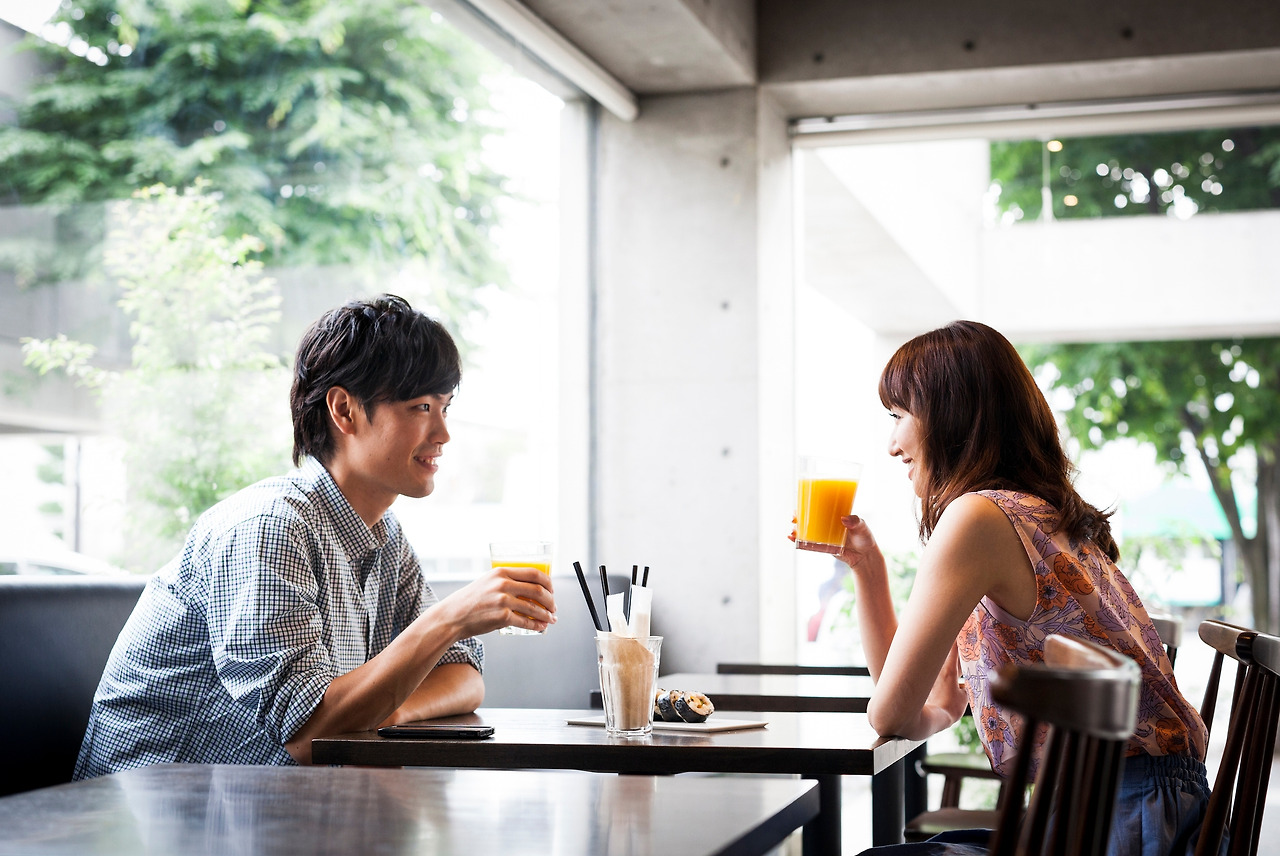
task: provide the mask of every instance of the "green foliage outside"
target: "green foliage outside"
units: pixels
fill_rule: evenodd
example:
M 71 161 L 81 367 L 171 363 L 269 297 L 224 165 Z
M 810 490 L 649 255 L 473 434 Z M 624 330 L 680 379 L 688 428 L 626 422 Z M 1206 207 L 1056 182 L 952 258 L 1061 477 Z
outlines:
M 1280 629 L 1280 558 L 1274 548 L 1280 541 L 1280 337 L 1224 338 L 1184 341 L 1066 344 L 1023 348 L 1023 356 L 1041 380 L 1066 398 L 1064 416 L 1068 432 L 1083 448 L 1097 448 L 1124 436 L 1154 446 L 1158 459 L 1174 471 L 1188 472 L 1202 466 L 1225 515 L 1252 591 L 1253 627 L 1274 632 Z M 1256 530 L 1248 536 L 1239 491 L 1251 483 L 1256 493 Z
M 64 0 L 55 19 L 79 54 L 29 35 L 17 48 L 37 57 L 42 72 L 9 107 L 17 121 L 0 129 L 0 203 L 51 216 L 52 229 L 0 237 L 0 267 L 14 271 L 20 288 L 67 282 L 115 293 L 132 326 L 130 367 L 113 374 L 94 364 L 95 343 L 61 338 L 26 342 L 26 362 L 41 373 L 56 370 L 100 391 L 105 426 L 126 443 L 127 553 L 117 563 L 147 573 L 171 556 L 197 514 L 242 486 L 288 467 L 287 373 L 269 345 L 278 317 L 278 300 L 261 267 L 339 270 L 354 292 L 401 290 L 450 320 L 465 348 L 465 328 L 480 316 L 479 289 L 507 281 L 494 236 L 505 181 L 484 158 L 485 139 L 502 131 L 489 105 L 488 76 L 504 73 L 490 57 L 417 0 Z
M 1061 219 L 1170 213 L 1219 212 L 1280 208 L 1280 127 L 1252 127 L 1040 140 L 996 141 L 991 144 L 991 179 L 999 188 L 998 211 L 1009 219 L 1035 221 L 1043 215 L 1043 188 L 1049 189 L 1053 219 Z
M 199 183 L 184 192 L 158 186 L 139 191 L 132 202 L 114 203 L 105 259 L 106 268 L 121 288 L 120 307 L 131 320 L 131 367 L 116 373 L 93 366 L 94 347 L 64 338 L 23 341 L 27 363 L 42 373 L 59 370 L 100 392 L 105 420 L 124 443 L 127 482 L 125 550 L 118 563 L 137 572 L 152 572 L 175 554 L 193 520 L 210 506 L 248 484 L 287 468 L 289 447 L 287 403 L 288 371 L 267 347 L 280 304 L 271 282 L 261 276 L 261 263 L 250 259 L 261 243 L 248 236 L 233 241 L 223 235 L 218 200 Z
M 438 310 L 459 322 L 478 309 L 472 293 L 481 285 L 505 282 L 505 273 L 492 237 L 503 179 L 484 163 L 482 140 L 496 131 L 482 77 L 498 70 L 491 59 L 424 5 L 411 0 L 66 0 L 56 17 L 107 61 L 103 67 L 30 35 L 23 43 L 48 71 L 15 106 L 18 124 L 0 129 L 0 203 L 51 206 L 58 212 L 55 241 L 0 241 L 0 262 L 16 270 L 24 284 L 82 278 L 95 272 L 107 227 L 95 202 L 126 199 L 136 190 L 157 183 L 186 189 L 201 176 L 221 199 L 218 214 L 227 235 L 255 234 L 264 238 L 260 259 L 269 266 L 354 264 L 375 284 L 404 269 L 430 285 Z

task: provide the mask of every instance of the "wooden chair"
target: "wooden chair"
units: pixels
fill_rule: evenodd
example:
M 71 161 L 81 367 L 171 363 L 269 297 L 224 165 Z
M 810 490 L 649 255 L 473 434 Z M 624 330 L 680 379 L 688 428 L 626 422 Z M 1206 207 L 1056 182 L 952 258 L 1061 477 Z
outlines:
M 1171 665 L 1176 665 L 1177 653 L 1181 643 L 1183 621 L 1180 617 L 1170 615 L 1150 614 L 1150 617 L 1170 660 Z
M 1237 661 L 1229 724 L 1223 753 L 1196 849 L 1196 856 L 1215 856 L 1220 852 L 1224 835 L 1229 835 L 1227 856 L 1252 856 L 1256 853 L 1280 713 L 1280 638 L 1214 620 L 1201 622 L 1199 636 L 1215 653 L 1201 716 L 1211 728 L 1222 666 L 1227 656 Z
M 1136 664 L 1122 654 L 1079 640 L 1056 635 L 1046 638 L 1044 665 L 1007 667 L 991 677 L 992 698 L 1024 715 L 1024 741 L 1043 723 L 1050 726 L 1031 801 L 1024 813 L 1022 796 L 1026 790 L 1032 752 L 1019 751 L 991 840 L 990 852 L 995 856 L 1097 856 L 1106 852 L 1127 742 L 1135 727 L 1141 675 Z
M 953 752 L 948 753 L 928 753 L 920 764 L 922 774 L 943 776 L 943 788 L 938 809 L 924 812 L 909 820 L 904 831 L 906 841 L 920 841 L 947 830 L 991 827 L 998 812 L 985 810 L 959 808 L 962 784 L 967 779 L 1001 780 L 999 776 L 992 770 L 985 753 Z M 1171 661 L 1175 663 L 1182 636 L 1182 619 L 1176 616 L 1152 614 L 1150 617 Z M 1005 789 L 1002 782 L 997 801 L 1003 800 Z

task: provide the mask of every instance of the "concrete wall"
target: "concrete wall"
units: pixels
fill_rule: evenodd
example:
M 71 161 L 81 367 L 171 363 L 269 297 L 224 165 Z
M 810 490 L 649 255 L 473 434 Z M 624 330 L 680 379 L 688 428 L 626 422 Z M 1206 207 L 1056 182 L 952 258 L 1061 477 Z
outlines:
M 759 487 L 757 258 L 758 200 L 756 94 L 751 88 L 704 95 L 645 98 L 639 120 L 628 124 L 604 116 L 601 132 L 599 188 L 597 441 L 599 450 L 598 560 L 613 569 L 650 564 L 655 618 L 668 636 L 663 653 L 663 671 L 710 669 L 717 660 L 756 656 L 760 607 L 757 596 Z
M 1209 337 L 1215 335 L 1275 335 L 1280 328 L 1280 265 L 1275 248 L 1280 229 L 1280 211 L 1207 214 L 1184 221 L 1169 217 L 1140 217 L 1019 224 L 1013 228 L 987 230 L 982 236 L 983 319 L 1023 339 L 1111 340 Z
M 26 35 L 25 31 L 4 21 L 0 21 L 0 123 L 11 122 L 14 117 L 13 112 L 4 101 L 16 97 L 27 90 L 39 69 L 34 54 L 18 52 L 14 49 L 18 42 Z

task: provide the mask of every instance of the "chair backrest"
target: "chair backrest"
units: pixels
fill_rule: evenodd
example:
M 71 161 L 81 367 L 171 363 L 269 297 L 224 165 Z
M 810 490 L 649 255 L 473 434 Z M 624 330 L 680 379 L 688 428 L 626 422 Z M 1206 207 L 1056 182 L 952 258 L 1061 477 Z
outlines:
M 1176 616 L 1151 614 L 1150 617 L 1169 658 L 1171 665 L 1176 665 L 1177 652 L 1181 642 L 1183 623 L 1181 618 Z
M 0 796 L 69 781 L 86 727 L 92 701 L 109 653 L 148 580 L 142 577 L 13 576 L 0 578 L 0 739 Z
M 1119 653 L 1080 640 L 1054 635 L 1046 639 L 1044 665 L 1006 667 L 990 678 L 993 699 L 1023 714 L 1022 746 L 1005 790 L 990 848 L 993 856 L 1044 854 L 1055 856 L 1100 856 L 1106 851 L 1127 741 L 1135 729 L 1140 673 L 1135 663 Z M 1031 764 L 1033 735 L 1042 723 L 1050 726 L 1032 798 L 1024 816 L 1022 805 Z
M 1257 635 L 1256 631 L 1216 620 L 1205 620 L 1199 625 L 1198 632 L 1200 639 L 1215 651 L 1200 713 L 1203 721 L 1211 733 L 1216 711 L 1217 700 L 1224 661 L 1228 657 L 1236 661 L 1235 686 L 1232 697 L 1232 708 L 1236 706 L 1242 690 L 1248 668 L 1252 663 L 1251 655 L 1253 638 Z
M 1229 835 L 1227 856 L 1251 856 L 1256 853 L 1280 713 L 1280 638 L 1212 620 L 1200 624 L 1199 635 L 1216 652 L 1205 702 L 1207 708 L 1216 697 L 1222 662 L 1227 656 L 1237 661 L 1235 688 L 1233 692 L 1229 725 L 1222 756 L 1195 852 L 1197 856 L 1216 856 L 1221 850 L 1224 835 Z

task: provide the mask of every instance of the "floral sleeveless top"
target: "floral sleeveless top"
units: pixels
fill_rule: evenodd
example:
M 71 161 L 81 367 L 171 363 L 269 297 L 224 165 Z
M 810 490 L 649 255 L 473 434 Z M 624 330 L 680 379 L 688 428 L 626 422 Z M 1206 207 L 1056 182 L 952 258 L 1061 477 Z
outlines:
M 980 738 L 995 771 L 1003 777 L 1012 773 L 1012 760 L 1022 739 L 1020 717 L 992 700 L 986 676 L 1007 663 L 1024 664 L 1042 662 L 1045 637 L 1055 633 L 1090 641 L 1127 655 L 1139 664 L 1142 679 L 1135 734 L 1130 738 L 1126 755 L 1187 755 L 1204 760 L 1208 734 L 1200 716 L 1179 691 L 1166 652 L 1144 607 L 1130 583 L 1097 545 L 1054 532 L 1059 520 L 1057 510 L 1035 496 L 1012 491 L 990 490 L 978 493 L 995 503 L 1011 521 L 1033 565 L 1038 589 L 1037 601 L 1030 619 L 1023 623 L 984 597 L 964 625 L 958 640 L 961 667 Z M 1033 736 L 1036 769 L 1046 736 L 1044 726 Z

